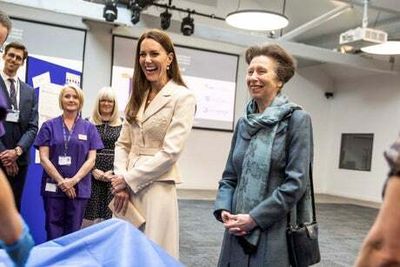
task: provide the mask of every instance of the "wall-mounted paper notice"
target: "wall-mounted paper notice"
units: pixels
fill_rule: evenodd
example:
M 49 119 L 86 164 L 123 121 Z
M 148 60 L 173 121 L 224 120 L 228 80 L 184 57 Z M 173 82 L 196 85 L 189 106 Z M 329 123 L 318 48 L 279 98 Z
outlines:
M 72 83 L 80 87 L 80 79 L 81 79 L 80 75 L 78 75 L 71 73 L 67 72 L 66 75 L 65 83 L 68 84 Z
M 36 88 L 43 86 L 43 85 L 51 83 L 50 72 L 45 72 L 45 73 L 38 75 L 32 78 L 33 87 Z
M 62 86 L 56 84 L 52 84 L 48 83 L 40 87 L 39 94 L 39 102 L 38 100 L 39 105 L 38 109 L 39 113 L 39 116 L 43 116 L 48 118 L 52 118 L 57 116 L 61 114 L 62 112 L 60 108 L 59 107 L 59 94 L 62 88 Z

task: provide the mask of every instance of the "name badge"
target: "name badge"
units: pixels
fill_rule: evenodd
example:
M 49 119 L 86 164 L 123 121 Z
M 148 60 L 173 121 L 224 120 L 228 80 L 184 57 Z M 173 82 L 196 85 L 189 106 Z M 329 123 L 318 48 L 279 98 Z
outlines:
M 45 191 L 48 192 L 56 192 L 57 190 L 57 185 L 53 183 L 46 183 L 45 187 Z
M 59 156 L 58 163 L 61 166 L 70 166 L 71 164 L 71 156 Z
M 19 111 L 17 110 L 8 110 L 7 116 L 6 117 L 6 121 L 9 122 L 13 122 L 15 123 L 19 121 Z
M 86 141 L 87 139 L 87 135 L 82 134 L 78 134 L 78 138 L 79 140 L 83 140 Z

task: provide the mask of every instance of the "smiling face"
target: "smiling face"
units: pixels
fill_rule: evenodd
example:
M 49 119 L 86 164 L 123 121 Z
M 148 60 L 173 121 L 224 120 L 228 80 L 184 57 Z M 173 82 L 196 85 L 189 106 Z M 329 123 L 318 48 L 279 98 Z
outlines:
M 246 78 L 248 89 L 251 96 L 258 103 L 269 103 L 276 96 L 283 84 L 278 78 L 276 74 L 276 69 L 277 65 L 276 61 L 266 56 L 260 55 L 262 56 L 257 56 L 252 59 L 248 67 Z
M 102 116 L 111 116 L 113 112 L 114 108 L 114 101 L 110 99 L 104 98 L 99 100 L 99 111 Z
M 62 108 L 64 111 L 65 112 L 78 112 L 80 107 L 80 103 L 78 95 L 76 91 L 72 88 L 69 88 L 69 87 L 65 89 L 61 99 Z
M 168 54 L 164 48 L 159 43 L 152 39 L 146 38 L 141 42 L 140 49 L 139 58 L 139 62 L 141 69 L 145 75 L 147 80 L 149 81 L 153 89 L 159 90 L 168 82 L 169 78 L 167 72 L 167 68 L 171 63 L 173 59 L 173 53 Z
M 21 49 L 17 49 L 12 47 L 7 50 L 7 52 L 3 54 L 4 65 L 4 69 L 3 70 L 7 75 L 12 77 L 15 76 L 19 67 L 23 65 L 24 61 L 24 51 Z

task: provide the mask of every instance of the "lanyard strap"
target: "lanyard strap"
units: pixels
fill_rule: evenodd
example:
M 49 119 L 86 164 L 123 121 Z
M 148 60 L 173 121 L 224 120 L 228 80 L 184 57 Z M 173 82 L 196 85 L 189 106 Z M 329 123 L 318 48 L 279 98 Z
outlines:
M 68 155 L 67 154 L 68 149 L 68 145 L 74 130 L 78 116 L 75 119 L 74 123 L 71 129 L 71 131 L 69 131 L 65 123 L 64 119 L 63 117 L 62 124 L 63 131 L 64 147 L 64 156 Z

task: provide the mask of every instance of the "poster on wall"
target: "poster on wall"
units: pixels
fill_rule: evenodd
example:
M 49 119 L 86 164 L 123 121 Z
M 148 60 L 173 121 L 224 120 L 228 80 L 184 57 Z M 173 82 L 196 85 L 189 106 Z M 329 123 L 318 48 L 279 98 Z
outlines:
M 233 131 L 236 84 L 238 61 L 237 55 L 223 53 L 176 45 L 175 47 L 179 66 L 184 80 L 189 89 L 193 91 L 196 96 L 197 102 L 197 109 L 194 124 L 194 128 L 199 128 L 230 131 Z M 137 43 L 136 39 L 118 36 L 114 36 L 113 62 L 112 75 L 112 82 L 111 86 L 116 90 L 121 106 L 121 112 L 125 108 L 131 89 L 134 60 L 134 53 Z

